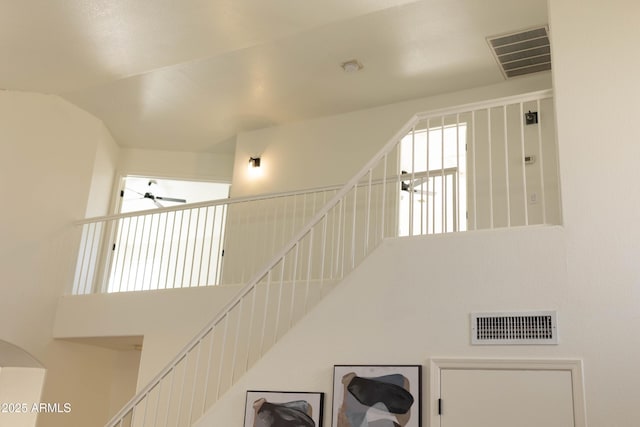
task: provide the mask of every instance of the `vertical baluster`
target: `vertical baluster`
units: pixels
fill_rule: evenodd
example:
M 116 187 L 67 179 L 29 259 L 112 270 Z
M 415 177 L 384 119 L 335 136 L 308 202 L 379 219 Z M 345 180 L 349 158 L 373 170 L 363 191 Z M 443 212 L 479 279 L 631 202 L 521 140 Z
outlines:
M 286 227 L 288 216 L 289 215 L 287 209 L 288 201 L 288 197 L 284 197 L 284 201 L 282 219 L 282 226 L 281 241 L 279 242 L 279 246 L 283 246 L 286 242 L 288 240 L 286 236 Z M 292 220 L 293 222 L 293 217 Z
M 386 200 L 387 178 L 387 163 L 388 155 L 386 152 L 383 157 L 383 171 L 382 184 L 381 207 L 381 232 L 380 236 L 382 241 L 385 237 L 385 224 Z
M 400 208 L 402 192 L 402 182 L 401 178 L 402 173 L 401 158 L 401 153 L 402 139 L 397 141 L 394 148 L 396 157 L 395 168 L 394 172 L 395 180 L 394 191 L 395 201 L 392 212 L 393 212 L 393 216 L 392 225 L 395 231 L 394 235 L 399 237 L 400 233 Z
M 164 427 L 168 427 L 169 415 L 173 392 L 173 388 L 175 376 L 175 364 L 171 369 L 171 377 L 169 389 L 168 393 L 166 409 L 165 414 L 165 420 Z
M 445 117 L 441 115 L 441 125 L 440 127 L 441 139 L 441 193 L 442 191 L 441 198 L 441 211 L 441 215 L 442 219 L 441 230 L 442 234 L 447 232 L 447 213 L 446 182 L 444 169 L 445 149 L 445 136 L 444 132 L 445 126 Z
M 245 236 L 242 241 L 244 244 L 246 249 L 249 253 L 249 256 L 244 259 L 250 262 L 245 262 L 241 263 L 242 267 L 241 276 L 241 283 L 245 283 L 245 276 L 245 272 L 250 278 L 251 272 L 245 270 L 250 267 L 253 272 L 255 265 L 255 261 L 256 257 L 255 250 L 255 246 L 251 244 L 252 238 L 250 228 L 251 208 L 246 206 L 250 203 L 246 202 L 242 204 L 242 205 L 246 213 L 246 224 L 244 228 L 244 232 Z
M 319 287 L 320 297 L 322 296 L 324 289 L 325 268 L 326 252 L 327 225 L 328 213 L 325 213 L 322 220 L 323 224 L 321 249 L 320 255 L 321 257 L 320 278 L 319 276 L 320 282 Z
M 296 229 L 297 208 L 297 195 L 293 195 L 293 211 L 291 225 L 291 232 L 288 238 L 284 239 L 283 243 L 290 239 L 295 233 Z
M 291 294 L 290 313 L 289 324 L 289 328 L 292 328 L 294 316 L 295 298 L 296 284 L 299 252 L 300 242 L 304 238 L 301 238 L 295 245 L 295 252 L 293 265 L 292 276 L 291 288 L 292 288 Z
M 210 206 L 206 206 L 208 207 L 204 207 L 205 211 L 205 217 L 203 222 L 202 241 L 200 257 L 200 264 L 198 268 L 198 275 L 196 281 L 196 286 L 206 285 L 208 283 L 202 283 L 201 278 L 202 269 L 204 264 L 209 264 L 209 260 L 205 261 L 205 246 L 209 216 L 209 212 Z M 210 252 L 209 257 L 210 259 Z
M 264 345 L 266 333 L 267 316 L 268 312 L 269 303 L 271 287 L 271 275 L 273 268 L 267 273 L 267 281 L 265 293 L 265 298 L 263 318 L 261 335 L 260 339 L 259 358 L 264 354 Z
M 301 219 L 301 226 L 304 226 L 306 223 L 307 200 L 307 195 L 305 192 L 303 195 L 303 207 Z M 304 251 L 304 246 L 302 246 L 301 250 Z M 300 270 L 300 274 L 302 274 L 302 270 Z M 294 279 L 296 278 L 294 274 Z
M 96 292 L 99 288 L 99 292 L 104 293 L 108 293 L 111 279 L 111 273 L 114 266 L 114 258 L 115 252 L 112 248 L 113 242 L 115 242 L 116 228 L 114 225 L 115 221 L 114 220 L 104 221 L 105 232 L 102 245 L 102 251 L 103 251 L 101 276 L 98 283 L 96 285 Z
M 76 265 L 76 283 L 73 288 L 78 290 L 74 291 L 74 294 L 80 293 L 80 286 L 82 289 L 82 294 L 86 293 L 86 282 L 81 286 L 80 284 L 87 281 L 83 278 L 84 274 L 83 273 L 87 251 L 88 244 L 91 226 L 90 222 L 89 224 L 83 224 L 82 229 L 81 238 L 79 248 L 79 259 Z
M 103 228 L 98 226 L 100 223 L 93 222 L 93 234 L 91 240 L 91 246 L 89 260 L 87 267 L 87 276 L 85 282 L 85 293 L 88 294 L 93 293 L 95 289 L 94 285 L 95 281 L 98 264 L 97 254 L 100 242 L 100 232 Z
M 137 265 L 133 265 L 133 260 L 135 257 L 132 253 L 132 260 L 131 258 L 132 265 L 131 269 L 134 270 L 133 286 L 129 285 L 128 288 L 134 291 L 138 290 L 138 273 L 140 269 L 139 267 L 141 259 L 142 253 L 143 239 L 144 237 L 147 219 L 147 215 L 139 215 L 138 218 L 138 223 L 142 218 L 142 225 L 140 233 L 139 243 L 137 243 L 137 253 L 138 251 L 137 260 Z M 136 232 L 134 236 L 134 248 L 136 247 L 136 243 L 138 240 L 138 229 L 136 226 Z
M 222 275 L 224 272 L 224 258 L 225 252 L 224 248 L 226 240 L 226 222 L 228 218 L 229 205 L 225 203 L 222 207 L 222 215 L 220 225 L 219 239 L 217 261 L 218 259 L 218 267 L 216 273 L 216 283 L 220 283 L 223 276 Z
M 178 235 L 176 252 L 175 256 L 174 269 L 173 279 L 171 283 L 171 288 L 175 288 L 178 265 L 180 252 L 181 240 L 182 231 L 184 218 L 184 211 L 175 211 L 175 215 L 177 218 L 177 214 L 180 213 L 180 223 L 178 227 Z M 173 245 L 173 234 L 172 236 L 172 247 Z M 175 231 L 175 222 L 174 224 L 174 233 Z
M 366 256 L 368 252 L 369 242 L 370 218 L 371 210 L 371 202 L 372 180 L 372 169 L 369 169 L 368 175 L 369 175 L 368 181 L 367 202 L 365 224 L 364 249 L 364 256 Z
M 245 294 L 238 302 L 236 306 L 239 307 L 238 310 L 237 324 L 235 334 L 232 355 L 231 361 L 230 378 L 230 386 L 234 384 L 235 380 L 235 371 L 236 363 L 238 356 L 237 357 L 239 338 L 240 332 L 242 324 L 242 319 L 244 304 Z M 231 312 L 232 309 L 228 311 Z
M 144 427 L 146 422 L 147 413 L 149 405 L 149 393 L 150 392 L 146 393 L 144 397 L 141 401 L 141 402 L 144 401 L 145 402 L 145 406 L 142 419 L 141 427 Z
M 519 104 L 519 115 L 520 131 L 521 153 L 522 153 L 521 160 L 522 177 L 523 189 L 523 197 L 525 221 L 525 226 L 529 226 L 528 203 L 528 198 L 527 183 L 525 165 L 525 155 L 526 157 L 525 149 L 524 120 L 523 104 L 521 101 Z
M 121 261 L 116 261 L 116 270 L 114 274 L 114 277 L 118 275 L 117 267 L 119 266 L 120 272 L 120 277 L 117 281 L 118 283 L 117 292 L 121 292 L 122 288 L 122 282 L 124 277 L 124 273 L 126 258 L 127 247 L 126 243 L 128 240 L 129 228 L 130 230 L 131 217 L 123 218 L 121 223 L 119 240 L 117 246 L 117 259 Z M 125 234 L 124 227 L 125 222 L 128 229 Z M 125 242 L 124 245 L 124 251 L 123 248 L 123 242 Z
M 343 200 L 344 202 L 342 206 L 343 211 L 342 212 L 343 223 L 342 230 L 342 246 L 341 250 L 342 252 L 341 259 L 340 274 L 340 278 L 343 278 L 345 274 L 345 267 L 348 258 L 346 246 L 347 246 L 346 240 L 347 238 L 347 208 L 348 194 L 345 194 Z
M 305 291 L 303 313 L 306 314 L 308 309 L 309 288 L 311 277 L 312 256 L 313 252 L 312 247 L 313 249 L 313 240 L 314 232 L 316 224 L 311 228 L 309 236 L 309 247 L 307 263 L 307 269 L 306 286 Z
M 409 202 L 409 229 L 408 233 L 410 237 L 414 235 L 413 228 L 414 230 L 414 194 L 415 172 L 415 125 L 411 131 L 411 169 L 410 174 L 409 185 L 407 186 Z
M 143 265 L 142 271 L 141 286 L 141 290 L 145 290 L 145 283 L 147 268 L 148 268 L 147 264 L 149 252 L 149 249 L 151 241 L 152 230 L 154 221 L 155 214 L 151 214 L 147 216 L 149 216 L 150 220 L 149 231 L 147 234 L 147 242 L 146 249 L 144 257 L 144 261 L 141 263 L 139 259 L 139 265 Z M 145 228 L 143 228 L 143 236 L 145 233 Z M 142 246 L 141 249 L 142 252 Z
M 277 301 L 276 318 L 274 334 L 274 339 L 272 345 L 275 344 L 278 338 L 278 331 L 279 327 L 281 310 L 282 300 L 282 292 L 284 279 L 286 255 L 281 258 L 281 275 L 280 280 L 278 297 Z
M 207 282 L 212 281 L 216 285 L 220 284 L 223 252 L 224 225 L 226 220 L 226 213 L 227 205 L 214 206 L 214 214 L 212 227 L 211 242 L 210 257 L 213 256 L 213 246 L 216 230 L 218 230 L 218 240 L 217 249 L 215 253 L 215 270 L 213 279 L 210 279 L 210 268 L 211 260 L 207 269 Z M 218 219 L 218 212 L 220 215 L 220 219 Z
M 158 289 L 160 289 L 162 281 L 161 274 L 164 267 L 166 266 L 165 278 L 163 286 L 165 289 L 167 284 L 168 266 L 168 261 L 170 258 L 170 250 L 168 253 L 168 257 L 165 263 L 164 259 L 165 253 L 165 244 L 168 240 L 170 243 L 172 239 L 167 239 L 167 233 L 169 229 L 169 220 L 170 212 L 164 212 L 165 218 L 164 230 L 162 234 L 162 239 L 160 258 L 159 262 L 158 281 Z M 175 212 L 174 214 L 174 222 L 175 220 Z
M 544 166 L 543 164 L 544 160 L 542 142 L 542 118 L 541 103 L 539 99 L 536 101 L 538 116 L 537 131 L 538 143 L 539 161 L 539 165 L 541 181 L 541 197 L 542 219 L 542 223 L 545 224 L 547 223 L 546 210 L 545 181 L 544 172 Z
M 209 240 L 210 240 L 209 245 L 208 258 L 206 264 L 206 270 L 205 279 L 206 284 L 215 285 L 219 284 L 214 278 L 213 283 L 211 283 L 210 276 L 211 264 L 213 260 L 213 256 L 214 241 L 215 233 L 217 225 L 217 217 L 219 205 L 209 206 L 206 211 L 213 210 L 211 224 L 211 228 Z M 216 256 L 216 272 L 218 267 L 218 260 Z
M 225 325 L 222 340 L 221 354 L 220 358 L 219 365 L 217 380 L 216 394 L 215 401 L 219 399 L 220 395 L 223 369 L 226 349 L 228 328 L 229 322 L 229 311 L 227 311 L 224 316 L 225 321 Z
M 475 115 L 476 111 L 474 110 L 471 117 L 472 122 L 471 141 L 471 147 L 472 159 L 473 173 L 472 177 L 473 187 L 473 229 L 476 230 L 477 228 L 477 189 L 476 156 L 476 136 Z
M 180 391 L 178 400 L 178 404 L 176 420 L 176 426 L 180 426 L 180 418 L 184 397 L 185 385 L 187 376 L 188 366 L 188 357 L 189 351 L 176 363 L 176 366 L 184 361 L 184 367 L 183 374 L 182 383 L 180 387 Z
M 493 229 L 494 227 L 494 214 L 493 191 L 493 177 L 492 158 L 493 156 L 492 151 L 492 147 L 491 110 L 489 107 L 487 110 L 488 142 L 489 165 L 489 194 L 490 216 L 490 228 Z
M 249 325 L 249 330 L 247 334 L 247 355 L 244 368 L 244 372 L 248 371 L 249 367 L 250 357 L 250 353 L 251 345 L 253 337 L 253 328 L 255 312 L 256 299 L 256 295 L 258 291 L 258 287 L 260 282 L 262 278 L 256 282 L 256 283 L 253 287 L 252 294 L 252 298 L 250 314 Z
M 330 264 L 329 277 L 333 279 L 337 274 L 337 245 L 338 233 L 336 232 L 337 214 L 338 207 L 340 202 L 338 201 L 335 205 L 331 207 L 331 211 L 332 219 L 331 224 L 332 228 L 331 233 L 331 245 Z
M 162 378 L 158 383 L 157 388 L 158 386 L 158 391 L 157 396 L 154 413 L 153 416 L 153 421 L 150 426 L 155 426 L 157 425 L 158 417 L 158 413 L 160 406 L 160 399 L 162 391 L 162 386 L 164 383 L 164 378 Z
M 356 236 L 356 227 L 357 205 L 357 190 L 358 186 L 356 182 L 353 188 L 353 211 L 352 228 L 351 251 L 351 269 L 355 268 Z
M 135 290 L 135 280 L 133 284 L 133 290 L 131 284 L 131 274 L 133 269 L 133 261 L 135 249 L 135 246 L 137 238 L 137 232 L 140 219 L 140 216 L 136 216 L 135 219 L 136 220 L 135 225 L 133 236 L 133 240 L 131 243 L 132 248 L 131 249 L 131 255 L 129 261 L 129 270 L 127 276 L 127 282 L 125 291 Z
M 432 193 L 430 189 L 432 180 L 431 178 L 430 155 L 430 135 L 431 131 L 430 126 L 430 119 L 427 119 L 426 126 L 426 171 L 427 175 L 426 180 L 427 184 L 426 193 L 426 234 L 429 234 L 429 212 L 430 208 L 434 209 L 433 205 L 435 204 L 435 187 L 433 192 L 434 196 L 432 201 L 430 201 L 431 197 L 430 196 Z M 431 229 L 431 233 L 435 233 L 435 225 L 432 225 Z M 434 213 L 431 214 L 432 221 L 435 221 L 434 217 L 435 217 Z
M 198 349 L 197 350 L 196 360 L 195 365 L 193 377 L 193 384 L 191 398 L 191 402 L 189 407 L 188 416 L 189 421 L 187 422 L 190 427 L 192 424 L 193 413 L 193 409 L 195 401 L 196 393 L 196 387 L 198 378 L 198 372 L 200 361 L 202 342 L 200 339 L 197 344 Z
M 158 219 L 155 234 L 155 242 L 152 254 L 151 274 L 150 281 L 150 289 L 154 283 L 154 276 L 159 278 L 160 265 L 156 266 L 157 254 L 158 244 L 164 238 L 160 238 L 160 225 L 162 221 L 163 216 L 166 216 L 166 213 L 158 214 Z M 159 279 L 153 288 L 154 289 L 159 289 Z M 158 273 L 156 276 L 156 271 Z
M 215 330 L 217 326 L 216 322 L 207 333 L 210 333 L 210 340 L 208 356 L 207 367 L 205 377 L 203 394 L 202 401 L 202 410 L 200 415 L 204 414 L 207 408 L 206 402 L 207 402 L 209 384 L 210 382 L 211 366 L 213 359 L 213 351 L 215 336 Z
M 340 259 L 343 258 L 344 248 L 344 236 L 343 213 L 345 209 L 345 205 L 346 193 L 345 196 L 339 200 L 339 207 L 338 205 L 339 213 L 337 234 L 336 261 L 336 278 L 341 278 L 343 275 L 343 264 L 345 263 L 340 263 Z
M 278 211 L 279 200 L 276 200 L 275 203 L 272 203 L 273 208 L 272 217 L 271 238 L 266 240 L 267 242 L 271 242 L 270 254 L 275 254 L 276 248 L 277 223 L 278 223 L 277 215 Z
M 453 201 L 455 206 L 454 213 L 454 231 L 460 231 L 460 221 L 459 202 L 458 200 L 459 190 L 460 160 L 460 137 L 459 133 L 460 125 L 460 115 L 456 113 L 456 172 L 453 178 L 455 182 L 454 183 L 453 194 L 454 192 Z
M 419 194 L 420 214 L 420 235 L 426 235 L 428 226 L 426 218 L 426 199 L 428 199 L 428 191 L 425 190 L 425 185 L 428 186 L 428 171 L 426 166 L 424 171 L 422 171 L 423 174 L 420 180 L 419 190 Z
M 198 238 L 200 223 L 200 218 L 201 208 L 195 208 L 190 211 L 193 212 L 194 210 L 197 212 L 196 217 L 196 223 L 194 229 L 194 233 L 192 247 L 193 247 L 192 251 L 192 255 L 191 264 L 189 271 L 189 279 L 187 283 L 187 287 L 195 286 L 193 285 L 195 260 L 197 247 Z M 199 284 L 197 283 L 194 285 L 196 286 Z
M 189 287 L 190 283 L 186 281 L 186 277 L 185 276 L 187 272 L 187 257 L 189 250 L 189 246 L 191 230 L 191 222 L 194 212 L 195 211 L 192 209 L 182 211 L 185 213 L 188 212 L 189 214 L 187 223 L 187 227 L 185 239 L 184 250 L 182 264 L 182 273 L 181 282 L 179 287 L 181 288 L 185 287 Z M 197 223 L 197 217 L 196 219 L 196 225 Z
M 505 160 L 505 178 L 506 192 L 507 214 L 507 227 L 511 227 L 511 220 L 510 197 L 509 158 L 508 143 L 507 115 L 507 106 L 504 104 L 502 108 L 503 112 L 503 126 L 504 138 Z
M 261 245 L 263 253 L 263 260 L 266 261 L 270 260 L 274 256 L 275 251 L 269 250 L 269 246 L 273 244 L 273 240 L 268 238 L 269 233 L 270 234 L 268 226 L 269 222 L 269 218 L 270 206 L 278 204 L 278 199 L 274 200 L 268 200 L 264 201 L 265 205 L 264 210 L 263 208 L 264 214 L 263 221 L 259 229 L 260 237 L 263 240 Z

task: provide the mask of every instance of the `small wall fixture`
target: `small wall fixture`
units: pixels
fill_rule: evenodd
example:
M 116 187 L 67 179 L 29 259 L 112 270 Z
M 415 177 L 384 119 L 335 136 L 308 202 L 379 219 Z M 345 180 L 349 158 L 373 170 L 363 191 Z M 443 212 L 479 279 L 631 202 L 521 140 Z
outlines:
M 345 72 L 350 73 L 358 71 L 362 69 L 363 67 L 362 63 L 361 63 L 356 59 L 351 59 L 353 60 L 346 61 L 341 64 L 341 66 Z
M 250 157 L 249 162 L 249 167 L 252 168 L 256 168 L 260 167 L 260 163 L 261 161 L 260 157 Z
M 527 125 L 538 124 L 538 114 L 537 112 L 533 112 L 529 110 L 528 113 L 524 113 L 525 119 L 526 126 Z

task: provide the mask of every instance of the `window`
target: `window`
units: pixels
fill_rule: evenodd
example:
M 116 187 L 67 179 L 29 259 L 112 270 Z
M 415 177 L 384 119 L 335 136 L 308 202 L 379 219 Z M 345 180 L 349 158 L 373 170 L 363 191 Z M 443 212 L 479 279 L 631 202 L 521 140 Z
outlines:
M 119 209 L 121 213 L 143 211 L 139 215 L 131 214 L 117 220 L 112 231 L 112 247 L 106 292 L 114 292 L 189 287 L 218 284 L 226 219 L 227 204 L 190 208 L 187 204 L 228 198 L 230 184 L 224 183 L 178 180 L 143 177 L 127 177 L 122 180 Z M 154 211 L 159 208 L 176 208 L 170 210 Z
M 465 123 L 454 124 L 414 130 L 402 139 L 400 151 L 400 167 L 402 172 L 399 213 L 399 236 L 441 233 L 466 230 L 467 193 L 466 178 L 466 141 L 467 127 Z

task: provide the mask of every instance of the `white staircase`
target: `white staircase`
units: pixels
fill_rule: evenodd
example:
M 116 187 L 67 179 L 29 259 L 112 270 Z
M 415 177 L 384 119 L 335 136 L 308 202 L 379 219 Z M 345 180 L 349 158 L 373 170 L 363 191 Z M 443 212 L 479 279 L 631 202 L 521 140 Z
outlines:
M 108 423 L 108 427 L 141 426 L 191 426 L 248 370 L 339 281 L 348 274 L 386 238 L 461 231 L 472 229 L 522 226 L 560 222 L 552 103 L 550 91 L 524 95 L 416 115 L 348 182 L 329 197 L 321 208 L 311 208 L 314 213 L 283 247 L 255 274 L 221 312 L 185 346 L 181 352 Z M 540 121 L 535 128 L 526 128 L 523 112 L 537 110 Z M 246 253 L 250 254 L 251 239 L 245 239 Z M 524 160 L 532 156 L 538 159 L 533 165 Z

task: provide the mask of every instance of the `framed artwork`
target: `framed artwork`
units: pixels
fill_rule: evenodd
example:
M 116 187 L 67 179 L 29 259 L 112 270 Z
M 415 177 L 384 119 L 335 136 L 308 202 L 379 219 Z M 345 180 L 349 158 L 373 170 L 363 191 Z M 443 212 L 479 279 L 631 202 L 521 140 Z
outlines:
M 285 392 L 263 391 L 247 391 L 244 423 L 244 427 L 322 427 L 324 393 L 314 392 Z
M 334 370 L 333 409 L 332 427 L 375 427 L 386 426 L 421 427 L 421 365 L 335 365 Z

